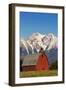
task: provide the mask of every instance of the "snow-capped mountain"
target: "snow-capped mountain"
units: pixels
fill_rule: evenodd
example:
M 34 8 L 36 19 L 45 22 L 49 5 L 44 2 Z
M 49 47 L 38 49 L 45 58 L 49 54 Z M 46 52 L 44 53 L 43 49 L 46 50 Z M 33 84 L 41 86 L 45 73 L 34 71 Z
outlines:
M 44 35 L 37 32 L 38 33 L 33 33 L 30 37 L 29 36 L 27 40 L 22 39 L 20 40 L 20 44 L 21 52 L 23 52 L 23 55 L 25 51 L 25 54 L 28 54 L 33 53 L 31 54 L 39 52 L 41 46 L 45 51 L 48 51 L 54 48 L 57 48 L 57 37 L 51 33 L 47 34 L 49 35 Z

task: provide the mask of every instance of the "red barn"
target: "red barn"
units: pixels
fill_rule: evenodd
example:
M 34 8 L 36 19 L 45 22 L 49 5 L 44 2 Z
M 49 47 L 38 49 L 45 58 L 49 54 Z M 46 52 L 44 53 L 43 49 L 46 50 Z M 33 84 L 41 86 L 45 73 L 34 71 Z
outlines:
M 23 68 L 20 70 L 25 71 L 36 71 L 39 70 L 37 71 L 44 70 L 48 70 L 48 59 L 46 55 L 45 54 L 43 55 L 35 54 L 37 55 L 33 54 L 35 55 L 28 55 L 24 57 L 21 57 L 22 63 L 20 67 Z
M 39 55 L 36 66 L 36 70 L 48 70 L 48 59 L 46 55 Z

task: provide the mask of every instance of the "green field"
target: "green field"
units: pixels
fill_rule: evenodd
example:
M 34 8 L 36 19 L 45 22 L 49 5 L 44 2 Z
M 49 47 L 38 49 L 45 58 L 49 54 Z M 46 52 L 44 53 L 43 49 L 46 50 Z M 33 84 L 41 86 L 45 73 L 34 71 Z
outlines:
M 49 70 L 47 71 L 24 71 L 20 72 L 20 78 L 25 77 L 34 77 L 47 76 L 57 76 L 58 75 L 58 71 L 56 70 Z

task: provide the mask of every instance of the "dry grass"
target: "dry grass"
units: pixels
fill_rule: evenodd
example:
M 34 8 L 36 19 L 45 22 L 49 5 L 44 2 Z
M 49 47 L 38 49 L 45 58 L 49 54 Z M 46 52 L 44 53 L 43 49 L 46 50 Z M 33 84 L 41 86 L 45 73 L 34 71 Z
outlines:
M 20 76 L 21 78 L 24 77 L 35 77 L 48 76 L 57 76 L 58 75 L 58 71 L 56 70 L 50 70 L 46 71 L 26 71 L 20 72 Z

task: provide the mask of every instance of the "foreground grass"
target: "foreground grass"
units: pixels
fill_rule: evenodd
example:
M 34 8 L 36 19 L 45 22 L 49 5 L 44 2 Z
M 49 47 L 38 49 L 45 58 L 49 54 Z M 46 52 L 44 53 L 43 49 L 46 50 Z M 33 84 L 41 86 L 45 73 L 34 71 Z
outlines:
M 33 77 L 46 76 L 56 76 L 58 74 L 57 70 L 49 70 L 47 71 L 24 71 L 20 72 L 20 77 Z

